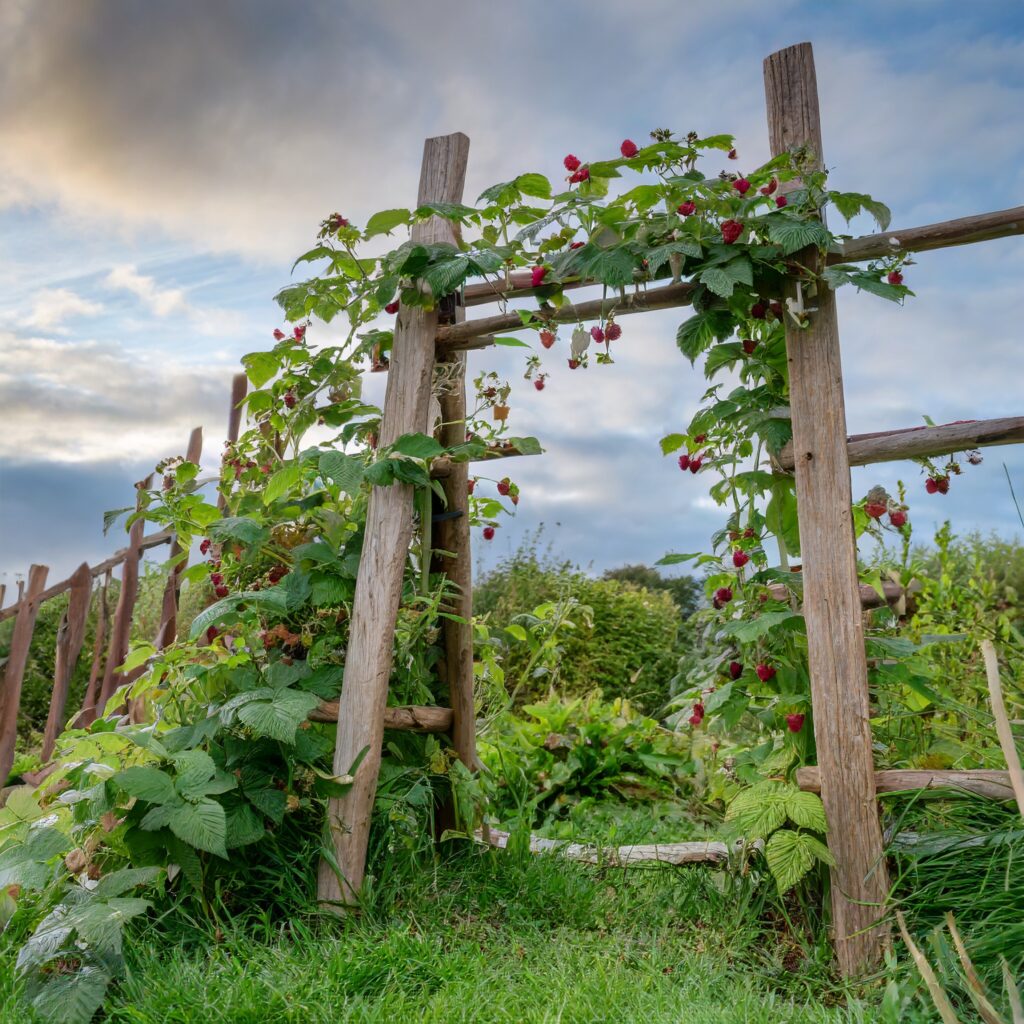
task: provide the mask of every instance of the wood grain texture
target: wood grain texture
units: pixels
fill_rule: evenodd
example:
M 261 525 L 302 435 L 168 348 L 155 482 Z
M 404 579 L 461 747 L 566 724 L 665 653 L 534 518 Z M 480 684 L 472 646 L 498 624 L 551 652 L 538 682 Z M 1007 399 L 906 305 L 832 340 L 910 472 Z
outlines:
M 6 781 L 13 763 L 17 734 L 17 723 L 21 697 L 22 685 L 35 623 L 49 569 L 41 565 L 31 565 L 27 584 L 11 637 L 9 652 L 0 687 L 0 782 Z
M 1003 696 L 996 647 L 990 639 L 983 639 L 980 644 L 985 666 L 990 700 L 998 738 L 1008 767 L 1008 778 L 1021 815 L 1024 817 L 1024 770 L 1016 747 L 1011 724 Z
M 1013 800 L 1014 794 L 1008 772 L 999 770 L 901 770 L 878 770 L 874 773 L 876 792 L 898 792 L 924 790 L 947 791 L 951 789 L 957 789 L 995 800 Z M 803 790 L 817 793 L 821 792 L 821 778 L 818 766 L 809 766 L 797 769 L 796 778 L 798 786 Z
M 878 608 L 885 604 L 893 605 L 897 603 L 907 595 L 915 593 L 920 590 L 920 585 L 915 582 L 906 588 L 891 580 L 884 580 L 881 585 L 885 596 L 884 600 L 870 584 L 859 584 L 859 591 L 860 604 L 863 609 L 871 609 Z M 772 584 L 767 588 L 773 600 L 785 601 L 789 600 L 789 590 L 785 584 Z
M 336 775 L 348 773 L 361 753 L 366 752 L 348 794 L 330 801 L 328 815 L 338 873 L 326 858 L 321 862 L 318 881 L 318 899 L 329 905 L 349 904 L 357 900 L 364 876 L 370 821 L 379 773 L 388 685 L 392 664 L 395 622 L 399 608 L 404 569 L 412 536 L 412 489 L 406 484 L 372 488 L 368 506 L 365 539 L 358 574 L 341 697 L 334 763 Z M 385 447 L 407 432 L 429 432 L 428 417 L 438 311 L 402 306 L 396 324 L 379 441 Z M 458 133 L 425 141 L 418 202 L 461 202 L 470 140 Z M 438 217 L 412 227 L 412 241 L 427 244 L 453 240 L 451 224 Z
M 233 376 L 231 392 L 226 440 L 230 444 L 235 443 L 238 439 L 240 431 L 243 408 L 242 404 L 246 398 L 248 387 L 248 376 L 244 373 L 240 373 Z M 222 493 L 218 497 L 217 507 L 222 510 L 226 505 L 226 495 Z
M 81 709 L 73 722 L 75 728 L 86 728 L 96 717 L 96 705 L 103 666 L 103 661 L 109 617 L 109 590 L 112 577 L 112 568 L 108 568 L 100 592 L 90 675 Z
M 617 295 L 609 298 L 590 300 L 576 304 L 567 301 L 563 307 L 534 311 L 534 321 L 538 324 L 572 323 L 605 317 L 613 311 L 620 316 L 687 305 L 692 301 L 695 286 L 688 282 L 681 282 L 647 290 L 638 290 L 629 294 L 623 299 Z M 453 351 L 483 348 L 493 344 L 493 334 L 526 329 L 517 312 L 511 312 L 439 327 L 437 333 L 437 350 L 440 358 Z
M 452 731 L 453 715 L 452 709 L 432 706 L 404 705 L 386 707 L 384 713 L 384 729 L 422 733 L 448 733 Z M 339 715 L 339 700 L 322 702 L 309 716 L 310 720 L 322 722 L 337 722 Z
M 86 625 L 92 593 L 92 577 L 88 563 L 82 563 L 71 578 L 69 602 L 58 627 L 55 664 L 54 682 L 41 751 L 42 761 L 47 762 L 52 755 L 56 740 L 65 723 L 64 717 L 70 681 L 85 638 Z
M 806 331 L 787 326 L 787 350 L 804 591 L 815 738 L 822 783 L 822 798 L 829 824 L 828 844 L 838 864 L 832 871 L 832 924 L 838 966 L 845 977 L 857 976 L 879 964 L 888 932 L 880 920 L 888 888 L 875 790 L 866 659 L 851 507 L 852 499 L 840 349 L 834 294 L 825 288 L 817 297 L 818 309 Z M 803 43 L 772 54 L 763 63 L 772 155 L 807 145 L 821 162 L 821 137 L 815 72 L 811 45 Z
M 974 420 L 935 426 L 923 426 L 847 437 L 847 456 L 851 466 L 925 457 L 934 457 L 977 448 L 1024 443 L 1024 417 L 1007 417 L 987 420 Z M 777 462 L 782 469 L 790 470 L 794 468 L 793 444 L 789 443 L 780 451 Z
M 529 846 L 531 853 L 555 854 L 571 860 L 608 867 L 620 867 L 647 862 L 679 865 L 691 863 L 722 863 L 728 860 L 732 848 L 725 843 L 715 841 L 647 844 L 605 848 L 531 836 Z M 508 848 L 510 833 L 491 828 L 486 835 L 481 829 L 475 833 L 476 841 L 502 849 Z

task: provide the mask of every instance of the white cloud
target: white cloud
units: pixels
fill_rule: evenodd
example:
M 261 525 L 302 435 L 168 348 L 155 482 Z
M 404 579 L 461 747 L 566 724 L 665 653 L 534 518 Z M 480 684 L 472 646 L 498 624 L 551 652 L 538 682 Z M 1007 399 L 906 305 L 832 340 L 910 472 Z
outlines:
M 101 303 L 85 298 L 66 288 L 42 289 L 33 295 L 31 312 L 24 321 L 25 326 L 44 331 L 63 331 L 61 326 L 69 317 L 96 316 L 103 312 L 104 307 Z
M 138 297 L 153 314 L 159 317 L 166 317 L 174 313 L 187 312 L 189 308 L 183 290 L 178 288 L 160 288 L 153 277 L 140 274 L 135 266 L 128 264 L 123 264 L 113 268 L 103 282 L 108 288 L 126 291 Z

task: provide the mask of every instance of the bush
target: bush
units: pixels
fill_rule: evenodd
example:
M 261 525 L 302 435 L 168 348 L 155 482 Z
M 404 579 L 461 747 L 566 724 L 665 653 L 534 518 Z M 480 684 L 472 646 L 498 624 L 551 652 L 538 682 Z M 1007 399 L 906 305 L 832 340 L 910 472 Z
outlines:
M 559 563 L 548 554 L 538 555 L 535 542 L 530 542 L 482 579 L 473 597 L 477 616 L 488 615 L 491 629 L 505 627 L 548 602 L 570 599 L 591 612 L 574 616 L 575 627 L 561 633 L 557 691 L 571 698 L 599 689 L 607 696 L 627 698 L 647 713 L 657 714 L 669 700 L 669 685 L 682 652 L 680 607 L 674 602 L 667 587 L 652 591 L 627 580 L 593 578 L 568 562 Z M 506 678 L 514 684 L 530 666 L 531 649 L 510 636 L 503 654 Z M 543 671 L 520 686 L 519 697 L 524 701 L 542 700 L 551 689 L 549 674 Z

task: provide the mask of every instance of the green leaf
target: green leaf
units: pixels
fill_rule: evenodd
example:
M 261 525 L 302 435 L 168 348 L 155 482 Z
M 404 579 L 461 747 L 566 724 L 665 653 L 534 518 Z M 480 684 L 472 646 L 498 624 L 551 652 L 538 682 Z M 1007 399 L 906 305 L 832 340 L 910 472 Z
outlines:
M 433 295 L 439 298 L 449 294 L 456 290 L 466 279 L 470 266 L 469 259 L 461 255 L 455 258 L 443 261 L 429 267 L 422 275 L 422 279 L 430 288 Z
M 667 455 L 676 451 L 686 443 L 686 435 L 678 433 L 673 433 L 661 439 L 660 445 L 663 455 Z
M 780 894 L 784 894 L 794 887 L 814 866 L 817 862 L 832 863 L 832 859 L 826 847 L 811 835 L 787 830 L 780 830 L 770 837 L 764 849 L 767 862 Z
M 155 767 L 135 766 L 124 770 L 114 775 L 111 781 L 131 796 L 136 797 L 149 803 L 162 804 L 172 801 L 175 797 L 174 783 L 170 775 Z
M 248 703 L 238 711 L 238 718 L 258 736 L 266 736 L 288 744 L 294 744 L 296 731 L 301 723 L 307 719 L 309 714 L 320 702 L 316 694 L 290 689 L 276 691 L 271 700 Z
M 723 341 L 733 333 L 734 323 L 731 313 L 727 310 L 712 308 L 696 314 L 688 319 L 679 327 L 676 337 L 677 344 L 683 354 L 692 362 L 717 340 Z
M 250 804 L 241 804 L 228 811 L 226 821 L 226 845 L 229 849 L 249 845 L 262 839 L 266 833 L 262 817 Z
M 235 516 L 220 519 L 213 523 L 209 524 L 208 533 L 211 539 L 220 542 L 231 540 L 250 546 L 262 543 L 270 533 L 267 529 L 259 520 L 249 516 Z
M 904 285 L 892 285 L 867 272 L 860 272 L 849 276 L 850 282 L 860 289 L 895 302 L 899 302 L 906 296 L 913 293 Z
M 531 346 L 526 342 L 516 337 L 510 336 L 501 336 L 493 338 L 493 344 L 506 347 L 530 348 Z
M 260 389 L 277 374 L 281 367 L 280 357 L 272 352 L 255 352 L 244 355 L 241 361 L 251 382 L 255 388 Z
M 776 477 L 772 487 L 772 495 L 765 512 L 767 529 L 782 539 L 786 548 L 792 556 L 800 553 L 800 543 L 795 486 L 792 478 L 780 475 Z
M 262 498 L 264 505 L 270 505 L 276 500 L 283 497 L 300 483 L 303 477 L 303 467 L 301 462 L 296 461 L 286 465 L 271 476 L 265 486 Z
M 159 867 L 140 867 L 119 869 L 102 876 L 99 880 L 93 893 L 96 899 L 107 899 L 120 896 L 131 889 L 154 882 L 161 874 L 163 869 Z
M 753 620 L 733 620 L 725 624 L 722 628 L 722 634 L 732 636 L 742 644 L 751 643 L 763 637 L 781 624 L 790 622 L 797 625 L 793 620 L 798 620 L 802 625 L 803 616 L 799 613 L 789 610 L 772 612 L 761 612 Z
M 196 803 L 186 802 L 172 809 L 168 823 L 173 833 L 184 842 L 197 849 L 205 851 L 227 859 L 226 846 L 226 818 L 223 805 L 207 798 Z
M 361 460 L 341 452 L 330 451 L 323 454 L 319 457 L 318 467 L 320 474 L 347 494 L 354 495 L 359 493 L 365 470 L 364 464 Z
M 818 220 L 803 220 L 780 214 L 776 214 L 766 218 L 769 236 L 772 241 L 781 247 L 784 255 L 789 255 L 812 245 L 826 250 L 833 240 L 827 228 Z
M 522 194 L 544 199 L 551 199 L 551 184 L 544 175 L 537 173 L 525 173 L 520 175 L 514 180 L 513 184 Z
M 86 962 L 79 970 L 69 973 L 53 972 L 47 975 L 42 983 L 35 987 L 29 1001 L 36 1017 L 47 1024 L 90 1024 L 103 1002 L 107 987 L 113 978 L 96 964 Z
M 701 557 L 701 552 L 696 553 L 680 554 L 676 553 L 668 554 L 659 559 L 655 564 L 665 566 L 679 564 Z
M 394 451 L 412 458 L 425 459 L 433 458 L 443 454 L 445 449 L 433 438 L 421 433 L 409 433 L 399 437 L 392 446 Z
M 786 795 L 785 805 L 788 818 L 797 826 L 824 834 L 829 830 L 822 802 L 819 796 L 814 793 L 793 790 Z
M 787 817 L 785 806 L 785 788 L 774 782 L 763 782 L 740 792 L 732 801 L 727 809 L 726 820 L 733 822 L 747 840 L 753 840 L 763 838 L 782 826 L 785 822 Z
M 172 755 L 171 759 L 177 773 L 176 786 L 177 792 L 184 795 L 212 779 L 216 771 L 216 766 L 209 754 L 202 750 L 195 749 L 180 752 Z
M 742 346 L 739 342 L 723 342 L 712 347 L 708 353 L 704 365 L 704 373 L 707 378 L 711 378 L 722 367 L 728 366 L 743 358 L 744 354 Z
M 245 795 L 255 807 L 276 824 L 280 824 L 283 819 L 287 802 L 287 798 L 284 792 L 276 788 L 245 790 Z
M 397 227 L 410 224 L 411 214 L 408 209 L 390 209 L 375 213 L 368 221 L 363 236 L 368 239 L 380 234 L 388 233 Z
M 716 267 L 709 267 L 700 274 L 699 280 L 713 292 L 723 298 L 728 298 L 732 295 L 735 285 L 733 280 L 723 269 Z

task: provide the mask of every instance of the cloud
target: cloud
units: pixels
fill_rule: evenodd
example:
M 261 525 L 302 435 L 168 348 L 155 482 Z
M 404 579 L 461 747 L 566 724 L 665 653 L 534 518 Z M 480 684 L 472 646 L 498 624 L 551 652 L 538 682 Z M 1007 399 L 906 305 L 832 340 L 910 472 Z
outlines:
M 106 287 L 117 290 L 124 290 L 138 297 L 153 314 L 159 317 L 166 317 L 174 313 L 183 313 L 189 310 L 184 290 L 177 288 L 159 288 L 153 277 L 139 274 L 135 265 L 123 264 L 113 268 L 104 280 Z
M 101 303 L 85 298 L 66 288 L 42 289 L 33 295 L 31 312 L 24 321 L 24 326 L 44 331 L 63 331 L 61 326 L 69 317 L 96 316 L 102 313 L 104 308 Z

